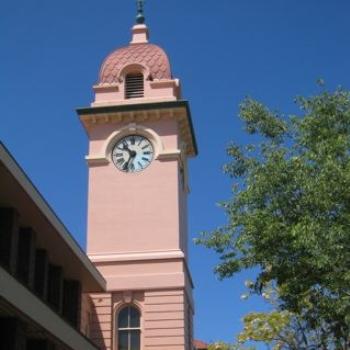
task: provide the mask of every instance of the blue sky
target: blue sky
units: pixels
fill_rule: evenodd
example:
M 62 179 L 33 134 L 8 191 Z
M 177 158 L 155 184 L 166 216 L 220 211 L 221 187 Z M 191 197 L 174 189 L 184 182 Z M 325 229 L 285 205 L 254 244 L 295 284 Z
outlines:
M 164 47 L 170 58 L 174 75 L 182 80 L 184 98 L 190 100 L 200 156 L 190 162 L 191 188 L 189 207 L 189 226 L 191 237 L 225 223 L 225 216 L 216 205 L 218 201 L 229 198 L 231 181 L 223 175 L 221 169 L 226 160 L 225 149 L 230 140 L 240 143 L 249 142 L 237 117 L 238 107 L 243 98 L 249 95 L 286 114 L 297 112 L 292 99 L 298 95 L 309 95 L 317 93 L 316 79 L 322 77 L 330 89 L 340 85 L 350 89 L 349 55 L 350 28 L 349 24 L 350 2 L 346 0 L 222 0 L 218 1 L 180 0 L 148 0 L 146 8 L 147 22 L 151 31 L 151 41 Z M 84 159 L 87 148 L 87 139 L 75 113 L 75 108 L 88 106 L 92 99 L 92 85 L 96 82 L 99 67 L 104 57 L 113 49 L 128 43 L 135 13 L 135 0 L 88 0 L 80 1 L 15 0 L 0 2 L 0 91 L 1 111 L 0 138 L 10 150 L 81 245 L 85 244 L 87 171 Z M 191 244 L 191 267 L 195 284 L 196 312 L 195 329 L 196 337 L 209 341 L 220 339 L 231 341 L 241 327 L 241 319 L 244 314 L 264 307 L 259 299 L 242 302 L 239 297 L 244 291 L 243 281 L 253 274 L 246 272 L 222 283 L 211 273 L 217 260 L 216 254 Z

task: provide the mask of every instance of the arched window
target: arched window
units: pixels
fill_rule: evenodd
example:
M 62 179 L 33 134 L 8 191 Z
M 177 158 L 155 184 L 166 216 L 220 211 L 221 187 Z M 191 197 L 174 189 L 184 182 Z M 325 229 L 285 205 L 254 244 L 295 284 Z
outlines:
M 139 73 L 135 73 L 131 74 L 127 74 L 125 80 L 125 97 L 126 99 L 139 98 L 144 97 L 144 79 L 143 74 Z
M 117 325 L 118 327 L 118 350 L 140 350 L 140 335 L 141 331 L 140 324 L 140 312 L 135 307 L 131 306 L 127 306 L 120 311 L 118 315 Z

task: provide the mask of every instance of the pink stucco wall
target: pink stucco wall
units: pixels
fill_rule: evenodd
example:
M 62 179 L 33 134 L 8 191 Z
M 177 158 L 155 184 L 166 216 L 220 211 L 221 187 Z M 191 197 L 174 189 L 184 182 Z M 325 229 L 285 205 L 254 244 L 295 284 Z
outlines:
M 88 244 L 88 254 L 106 280 L 108 293 L 91 296 L 93 306 L 91 313 L 92 322 L 90 329 L 92 339 L 103 349 L 117 349 L 114 327 L 114 318 L 119 305 L 123 305 L 123 293 L 133 293 L 133 301 L 127 301 L 138 304 L 142 313 L 142 350 L 157 350 L 165 348 L 171 350 L 189 350 L 191 342 L 193 305 L 192 298 L 192 284 L 187 267 L 187 189 L 180 177 L 180 160 L 176 157 L 168 159 L 154 159 L 151 165 L 142 172 L 134 174 L 124 173 L 116 169 L 112 161 L 101 164 L 89 164 Z M 180 149 L 180 139 L 177 121 L 171 119 L 142 123 L 142 127 L 155 133 L 158 138 L 151 141 L 162 143 L 153 147 L 158 151 L 168 152 Z M 87 130 L 90 140 L 89 157 L 106 154 L 107 150 L 111 150 L 115 140 L 111 139 L 111 135 L 127 126 L 127 123 L 95 124 Z M 108 145 L 107 140 L 111 140 L 112 145 Z
M 179 350 L 190 349 L 191 337 L 189 333 L 192 328 L 189 324 L 192 318 L 191 314 L 192 310 L 188 303 L 188 299 L 185 292 L 180 289 L 164 289 L 133 293 L 129 294 L 132 303 L 140 309 L 142 315 L 141 322 L 141 348 L 145 350 Z M 117 317 L 120 308 L 124 304 L 124 294 L 120 292 L 97 294 L 91 295 L 93 305 L 92 316 L 91 339 L 103 350 L 110 350 L 117 347 L 117 337 L 113 326 Z
M 149 111 L 127 118 L 133 111 L 132 105 L 156 102 L 180 100 L 180 82 L 172 78 L 166 55 L 161 49 L 147 44 L 148 30 L 145 25 L 133 27 L 133 37 L 131 46 L 116 51 L 107 58 L 102 66 L 99 84 L 95 88 L 96 95 L 92 107 L 130 105 L 127 113 L 110 112 L 108 116 L 102 116 L 102 122 L 93 119 L 91 123 L 84 124 L 89 138 L 89 151 L 88 157 L 89 172 L 87 253 L 107 281 L 107 292 L 103 294 L 91 294 L 89 302 L 85 300 L 84 309 L 85 318 L 84 325 L 91 332 L 91 337 L 102 349 L 117 350 L 118 346 L 114 322 L 119 309 L 125 304 L 133 304 L 140 309 L 142 317 L 141 334 L 141 350 L 192 350 L 192 318 L 193 314 L 192 283 L 187 263 L 188 256 L 187 213 L 187 174 L 182 178 L 181 169 L 186 168 L 187 156 L 185 151 L 183 135 L 189 135 L 191 131 L 185 130 L 179 119 L 175 119 L 176 111 L 170 110 L 167 117 L 159 111 L 151 111 L 157 116 L 153 119 L 147 118 Z M 142 132 L 152 141 L 156 153 L 153 162 L 142 172 L 130 174 L 118 171 L 111 160 L 111 151 L 120 135 Z M 144 97 L 132 100 L 125 100 L 125 74 L 136 70 L 144 75 Z M 85 323 L 90 319 L 90 326 Z
M 180 249 L 180 238 L 179 234 L 180 228 L 179 183 L 179 166 L 177 160 L 166 161 L 154 160 L 150 166 L 142 172 L 133 174 L 124 173 L 116 169 L 112 161 L 104 166 L 92 166 L 89 170 L 89 190 L 87 250 L 89 255 L 149 251 Z M 149 125 L 145 122 L 145 127 L 151 127 L 160 136 L 165 149 L 178 149 L 177 129 L 175 121 L 164 121 L 157 124 Z M 117 129 L 123 125 L 113 124 L 94 127 L 90 132 L 90 154 L 102 152 L 105 140 Z

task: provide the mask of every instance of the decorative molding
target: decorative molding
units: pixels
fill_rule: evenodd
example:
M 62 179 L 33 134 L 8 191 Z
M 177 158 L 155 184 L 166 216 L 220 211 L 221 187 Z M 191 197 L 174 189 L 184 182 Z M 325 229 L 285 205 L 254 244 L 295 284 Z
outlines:
M 137 252 L 121 253 L 117 254 L 113 253 L 97 254 L 88 254 L 91 261 L 95 263 L 99 262 L 103 263 L 104 262 L 133 261 L 157 260 L 172 259 L 184 259 L 185 257 L 184 253 L 180 250 L 169 250 L 167 251 L 161 251 L 141 252 Z
M 126 63 L 125 65 L 120 68 L 119 73 L 117 76 L 118 81 L 122 83 L 124 82 L 126 75 L 130 73 L 137 72 L 141 71 L 145 78 L 146 77 L 150 76 L 150 69 L 145 64 L 139 63 L 135 63 L 129 64 L 131 63 Z
M 136 123 L 149 122 L 161 120 L 175 120 L 178 122 L 180 138 L 182 142 L 186 145 L 185 153 L 189 156 L 195 156 L 197 151 L 192 133 L 192 129 L 189 115 L 186 107 L 182 106 L 170 108 L 155 109 L 147 109 L 149 108 L 124 111 L 113 110 L 113 106 L 110 107 L 106 107 L 107 110 L 103 110 L 103 107 L 93 108 L 89 109 L 88 113 L 80 113 L 80 118 L 86 129 L 92 128 L 96 125 L 100 125 L 112 123 Z
M 114 84 L 105 84 L 95 85 L 93 86 L 93 90 L 96 92 L 109 92 L 114 91 L 118 92 L 120 89 L 118 84 L 112 83 Z
M 111 162 L 106 157 L 102 156 L 86 156 L 85 158 L 88 164 L 88 165 L 93 166 L 100 166 L 107 165 Z
M 174 160 L 179 160 L 181 157 L 181 150 L 167 150 L 169 151 L 165 151 L 159 154 L 157 158 L 154 158 L 161 161 Z
M 179 81 L 177 80 L 152 80 L 154 81 L 150 81 L 150 86 L 153 88 L 160 88 L 175 87 L 173 86 L 178 87 L 179 85 Z
M 121 100 L 117 102 L 119 107 L 120 106 L 133 106 L 141 104 L 139 103 L 145 104 L 158 103 L 175 102 L 177 101 L 177 97 L 163 96 L 165 97 L 142 97 L 131 99 Z M 113 107 L 116 105 L 116 101 L 112 99 L 112 100 L 95 101 L 91 103 L 91 108 Z M 111 84 L 112 88 L 109 90 L 110 85 L 106 84 L 102 84 L 104 85 L 101 85 L 104 90 L 101 92 L 115 92 L 118 90 L 113 90 L 114 88 L 112 87 L 116 84 Z
M 181 142 L 180 146 L 181 152 L 181 170 L 183 173 L 183 188 L 186 193 L 190 193 L 189 180 L 189 174 L 187 160 L 186 154 L 186 150 L 187 146 L 185 142 Z
M 123 302 L 127 304 L 129 304 L 133 302 L 133 293 L 130 291 L 124 291 L 123 294 Z
M 125 128 L 130 132 L 136 132 L 138 127 L 136 123 L 131 123 Z

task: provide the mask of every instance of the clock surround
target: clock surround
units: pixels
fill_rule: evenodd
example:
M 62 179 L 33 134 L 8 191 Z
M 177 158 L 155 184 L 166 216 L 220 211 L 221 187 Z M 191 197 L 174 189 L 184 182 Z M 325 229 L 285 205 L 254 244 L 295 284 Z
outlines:
M 140 134 L 130 134 L 119 139 L 115 144 L 112 151 L 111 156 L 113 162 L 117 169 L 123 172 L 128 173 L 135 173 L 140 172 L 146 169 L 152 162 L 154 158 L 154 148 L 152 142 L 146 137 Z

